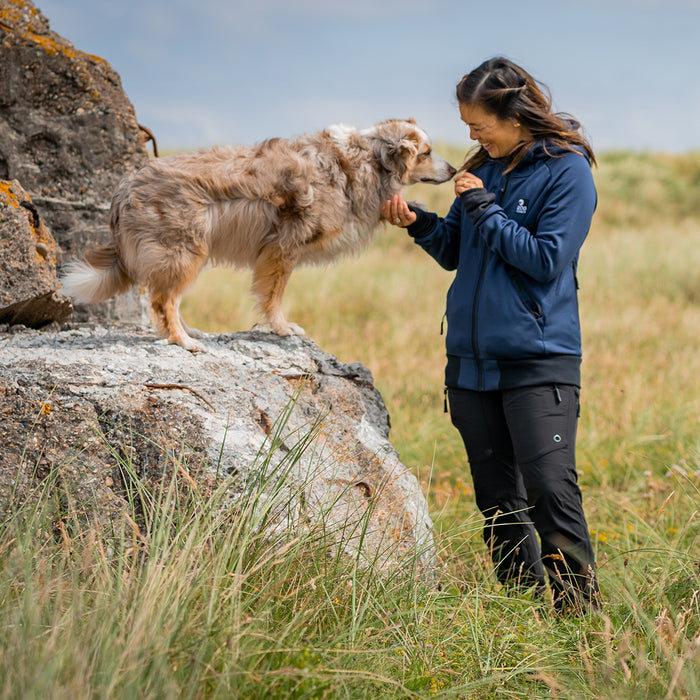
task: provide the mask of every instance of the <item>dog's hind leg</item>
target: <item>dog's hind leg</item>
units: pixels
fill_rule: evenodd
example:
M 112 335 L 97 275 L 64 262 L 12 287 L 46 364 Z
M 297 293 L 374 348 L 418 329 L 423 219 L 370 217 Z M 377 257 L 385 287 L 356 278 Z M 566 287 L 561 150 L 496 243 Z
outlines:
M 203 257 L 199 259 L 190 260 L 189 264 L 178 269 L 171 269 L 152 276 L 148 286 L 150 303 L 154 319 L 162 336 L 166 337 L 169 344 L 177 344 L 192 352 L 205 352 L 205 347 L 190 336 L 190 330 L 183 324 L 179 309 L 182 294 L 194 280 L 207 258 Z
M 282 301 L 288 281 L 295 266 L 296 260 L 285 257 L 276 246 L 267 246 L 262 250 L 255 263 L 253 270 L 252 290 L 257 299 L 260 308 L 262 312 L 274 331 L 281 336 L 296 335 L 305 335 L 304 329 L 296 324 L 287 321 L 282 311 Z

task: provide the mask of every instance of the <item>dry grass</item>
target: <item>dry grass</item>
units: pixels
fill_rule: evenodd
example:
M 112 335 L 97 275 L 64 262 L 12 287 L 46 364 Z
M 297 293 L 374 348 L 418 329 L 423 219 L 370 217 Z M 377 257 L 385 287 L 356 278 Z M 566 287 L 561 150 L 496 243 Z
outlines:
M 507 597 L 494 579 L 484 551 L 463 449 L 442 408 L 444 345 L 439 328 L 451 275 L 441 270 L 400 231 L 390 227 L 366 253 L 326 270 L 304 269 L 294 274 L 285 307 L 320 345 L 346 362 L 359 360 L 370 368 L 392 415 L 392 441 L 425 486 L 436 525 L 443 566 L 439 589 L 396 577 L 384 577 L 324 558 L 314 537 L 293 542 L 275 554 L 239 519 L 222 526 L 193 494 L 168 492 L 154 507 L 146 560 L 137 565 L 129 540 L 109 553 L 92 536 L 49 537 L 56 521 L 55 503 L 36 513 L 26 512 L 6 522 L 0 532 L 0 689 L 1 697 L 382 698 L 700 698 L 700 430 L 700 219 L 696 205 L 700 154 L 673 158 L 611 154 L 597 174 L 602 204 L 580 262 L 581 304 L 585 348 L 583 402 L 579 446 L 580 479 L 598 560 L 604 603 L 602 616 L 582 619 L 552 617 L 527 598 Z M 187 321 L 212 332 L 249 328 L 256 320 L 244 271 L 207 270 L 182 307 Z M 445 211 L 452 195 L 445 187 L 417 194 Z

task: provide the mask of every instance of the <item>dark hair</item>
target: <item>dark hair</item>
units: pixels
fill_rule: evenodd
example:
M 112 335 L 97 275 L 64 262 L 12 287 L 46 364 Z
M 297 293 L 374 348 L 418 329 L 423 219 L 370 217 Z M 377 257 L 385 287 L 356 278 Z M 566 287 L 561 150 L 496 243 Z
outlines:
M 580 132 L 580 125 L 571 115 L 552 112 L 551 96 L 547 87 L 535 79 L 525 70 L 505 57 L 495 57 L 486 61 L 462 78 L 456 89 L 457 98 L 460 105 L 476 105 L 500 119 L 514 118 L 530 132 L 531 139 L 520 144 L 514 153 L 507 170 L 514 169 L 534 144 L 543 140 L 545 151 L 549 145 L 574 151 L 578 145 L 585 151 L 592 163 L 596 163 L 593 151 L 587 140 Z M 489 154 L 481 146 L 476 152 L 469 154 L 461 170 L 472 170 L 489 160 Z

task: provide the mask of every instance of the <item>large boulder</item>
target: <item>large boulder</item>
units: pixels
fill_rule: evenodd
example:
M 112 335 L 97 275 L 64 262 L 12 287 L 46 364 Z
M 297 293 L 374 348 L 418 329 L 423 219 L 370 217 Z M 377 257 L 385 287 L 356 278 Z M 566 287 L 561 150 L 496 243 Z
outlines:
M 265 519 L 270 532 L 319 525 L 329 534 L 328 546 L 385 568 L 415 554 L 421 564 L 428 565 L 434 556 L 433 531 L 425 499 L 416 478 L 405 468 L 389 441 L 389 417 L 369 371 L 360 364 L 343 364 L 304 337 L 282 337 L 261 330 L 206 338 L 207 353 L 195 355 L 165 343 L 141 327 L 106 327 L 81 324 L 65 331 L 0 333 L 0 512 L 9 512 L 47 488 L 60 489 L 60 495 L 86 523 L 112 533 L 115 519 L 123 518 L 131 479 L 139 482 L 138 488 L 153 489 L 175 470 L 205 490 L 223 482 L 231 509 L 254 487 L 258 505 L 267 509 Z
M 56 243 L 48 228 L 43 222 L 31 199 L 17 181 L 0 181 L 0 323 L 17 324 L 38 328 L 53 322 L 62 323 L 69 319 L 72 313 L 71 300 L 60 294 L 55 265 Z
M 119 76 L 104 59 L 85 53 L 51 30 L 47 18 L 28 0 L 0 0 L 0 180 L 17 180 L 28 193 L 58 243 L 57 260 L 59 270 L 64 262 L 79 255 L 87 245 L 106 241 L 109 235 L 108 214 L 113 190 L 125 173 L 142 165 L 147 157 L 142 131 L 137 122 L 133 107 L 123 91 Z M 136 292 L 100 305 L 78 309 L 76 319 L 124 320 L 143 321 L 145 307 Z

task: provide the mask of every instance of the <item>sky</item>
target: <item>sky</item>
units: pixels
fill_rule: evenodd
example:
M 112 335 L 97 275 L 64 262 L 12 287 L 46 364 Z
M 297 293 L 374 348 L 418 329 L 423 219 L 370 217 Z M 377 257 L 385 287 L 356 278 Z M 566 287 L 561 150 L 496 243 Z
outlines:
M 595 150 L 628 149 L 675 153 L 700 149 L 700 0 L 289 0 L 33 0 L 55 30 L 82 51 L 106 58 L 119 75 L 140 123 L 153 130 L 160 148 L 190 148 L 229 143 L 249 144 L 275 136 L 287 137 L 341 123 L 363 128 L 387 118 L 415 118 L 434 140 L 469 146 L 467 129 L 460 120 L 453 89 L 461 77 L 487 58 L 501 54 L 515 61 L 550 88 L 555 110 L 570 113 L 580 121 Z

